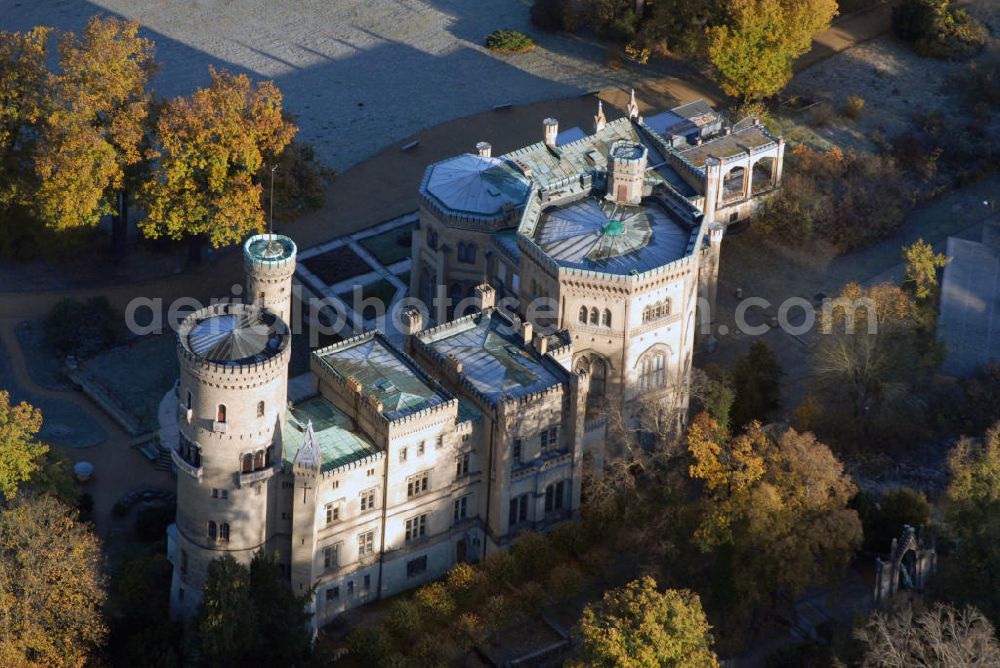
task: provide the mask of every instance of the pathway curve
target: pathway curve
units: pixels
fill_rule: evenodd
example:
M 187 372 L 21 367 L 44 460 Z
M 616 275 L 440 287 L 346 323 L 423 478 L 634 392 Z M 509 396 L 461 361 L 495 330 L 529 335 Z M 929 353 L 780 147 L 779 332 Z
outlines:
M 104 443 L 85 449 L 51 446 L 74 462 L 85 460 L 95 464 L 94 478 L 82 486 L 82 491 L 91 494 L 94 500 L 94 519 L 99 535 L 104 539 L 109 535 L 112 523 L 111 510 L 115 502 L 124 494 L 135 489 L 153 488 L 174 489 L 177 484 L 172 474 L 154 469 L 149 461 L 131 446 L 131 438 L 109 417 L 81 393 L 52 391 L 35 384 L 27 370 L 15 331 L 17 319 L 0 319 L 0 340 L 8 350 L 15 382 L 27 392 L 55 400 L 73 403 L 82 409 L 106 431 L 107 437 Z

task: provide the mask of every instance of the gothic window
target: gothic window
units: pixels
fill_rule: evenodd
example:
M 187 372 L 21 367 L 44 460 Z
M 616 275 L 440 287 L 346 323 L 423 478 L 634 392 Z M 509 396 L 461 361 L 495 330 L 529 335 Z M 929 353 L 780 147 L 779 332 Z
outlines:
M 189 410 L 193 409 L 192 408 L 192 394 L 190 390 L 188 390 L 186 394 L 186 408 Z
M 438 235 L 436 231 L 428 226 L 427 231 L 427 245 L 432 249 L 438 249 Z
M 262 469 L 264 465 L 264 450 L 259 450 L 254 453 L 253 469 L 256 470 Z
M 588 310 L 586 306 L 581 306 L 579 313 L 579 323 L 586 324 L 588 320 Z
M 599 313 L 597 308 L 592 308 L 590 312 L 590 325 L 599 325 Z
M 671 314 L 671 300 L 668 298 L 646 306 L 643 311 L 643 322 L 649 322 L 664 318 Z
M 273 444 L 265 449 L 264 460 L 264 464 L 265 468 L 270 467 L 272 462 Z
M 475 263 L 476 259 L 476 248 L 474 244 L 468 243 L 459 243 L 457 247 L 457 257 L 458 261 L 466 263 Z
M 601 325 L 605 327 L 611 327 L 611 313 L 609 309 L 605 309 L 602 314 Z
M 253 470 L 253 456 L 250 452 L 243 455 L 241 469 L 242 473 L 251 473 Z
M 230 527 L 228 523 L 221 523 L 219 526 L 219 540 L 222 542 L 229 542 L 230 536 Z
M 218 406 L 217 417 L 217 421 L 220 423 L 226 423 L 226 407 L 223 403 Z
M 263 401 L 259 401 L 257 405 L 257 417 L 259 418 L 264 416 L 265 409 L 265 405 Z
M 666 357 L 663 352 L 657 352 L 648 355 L 643 358 L 640 367 L 640 389 L 646 390 L 658 388 L 663 386 L 665 382 L 665 365 Z
M 208 521 L 208 536 L 211 541 L 215 541 L 217 538 L 217 527 L 215 521 Z

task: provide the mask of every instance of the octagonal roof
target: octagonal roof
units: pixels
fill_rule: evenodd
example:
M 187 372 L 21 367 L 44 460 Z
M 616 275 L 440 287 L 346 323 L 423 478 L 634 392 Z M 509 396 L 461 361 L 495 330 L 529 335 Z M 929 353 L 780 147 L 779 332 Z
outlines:
M 506 207 L 519 207 L 524 203 L 530 190 L 530 181 L 509 162 L 499 158 L 465 154 L 431 165 L 428 169 L 421 187 L 421 193 L 437 201 L 444 208 L 455 213 L 490 217 L 503 213 Z

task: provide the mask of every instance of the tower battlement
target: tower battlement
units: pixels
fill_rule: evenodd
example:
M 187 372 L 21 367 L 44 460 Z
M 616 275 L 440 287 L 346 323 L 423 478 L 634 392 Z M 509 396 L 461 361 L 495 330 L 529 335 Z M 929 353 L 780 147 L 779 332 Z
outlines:
M 243 245 L 243 258 L 247 284 L 247 301 L 266 308 L 278 315 L 284 321 L 289 322 L 291 307 L 291 281 L 296 267 L 297 247 L 293 240 L 283 235 L 269 234 L 251 236 Z

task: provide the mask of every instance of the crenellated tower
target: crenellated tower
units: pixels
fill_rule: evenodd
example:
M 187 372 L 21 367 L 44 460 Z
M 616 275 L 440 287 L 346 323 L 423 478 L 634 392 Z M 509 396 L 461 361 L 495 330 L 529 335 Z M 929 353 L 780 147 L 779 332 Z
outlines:
M 261 548 L 275 549 L 276 476 L 281 466 L 280 438 L 276 439 L 286 414 L 290 334 L 284 320 L 269 310 L 253 304 L 223 303 L 201 309 L 187 317 L 179 328 L 177 346 L 181 372 L 178 387 L 179 440 L 171 456 L 178 470 L 176 522 L 172 555 L 174 566 L 171 599 L 172 611 L 181 618 L 197 610 L 209 562 L 228 553 L 244 564 Z
M 292 277 L 295 271 L 297 250 L 296 244 L 288 236 L 273 234 L 263 234 L 250 237 L 244 244 L 243 249 L 247 296 L 246 301 L 266 308 L 287 323 L 291 322 Z

